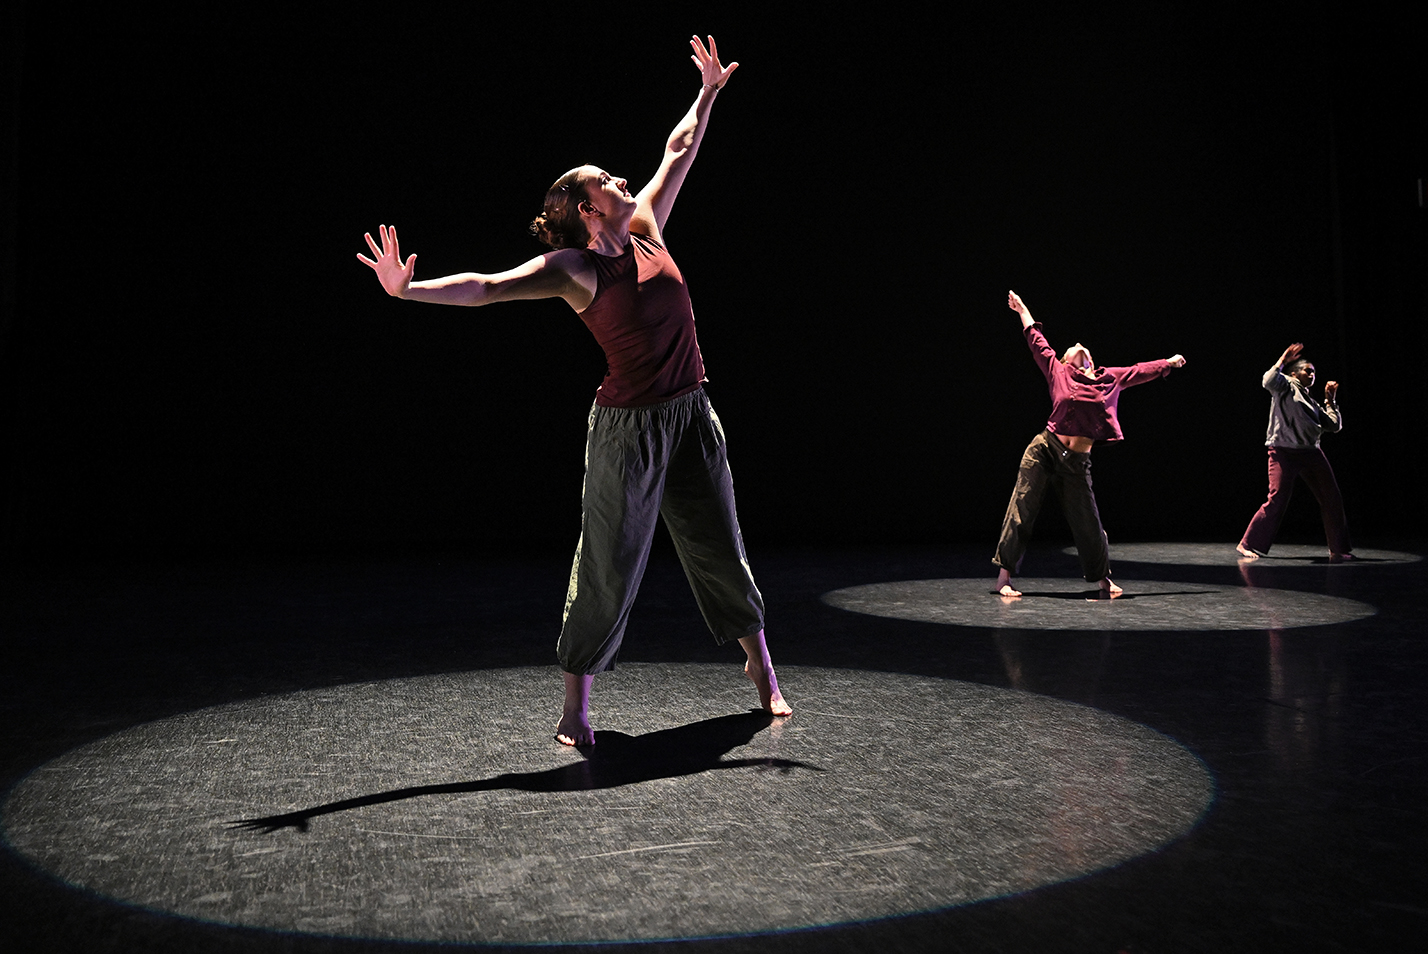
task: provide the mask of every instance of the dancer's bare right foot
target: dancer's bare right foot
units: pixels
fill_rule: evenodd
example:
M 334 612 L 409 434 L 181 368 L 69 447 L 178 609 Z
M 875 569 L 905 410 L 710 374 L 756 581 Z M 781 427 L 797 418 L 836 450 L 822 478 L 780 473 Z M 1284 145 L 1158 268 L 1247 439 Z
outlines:
M 1241 543 L 1236 546 L 1237 552 L 1241 555 L 1241 559 L 1248 561 L 1258 560 L 1261 555 L 1246 547 Z
M 1010 580 L 1010 572 L 1005 569 L 1000 569 L 993 594 L 1008 599 L 1020 598 L 1023 594 L 1012 586 Z
M 740 638 L 739 643 L 746 650 L 747 659 L 744 670 L 746 675 L 755 685 L 759 695 L 761 706 L 764 710 L 775 716 L 787 716 L 792 714 L 792 708 L 783 698 L 779 689 L 777 678 L 768 651 L 763 630 L 754 635 Z
M 1111 599 L 1115 599 L 1123 594 L 1123 589 L 1113 582 L 1110 577 L 1106 577 L 1101 580 L 1099 584 L 1102 598 Z
M 778 687 L 776 674 L 771 666 L 761 671 L 753 671 L 749 662 L 746 662 L 744 671 L 757 688 L 762 708 L 771 714 L 777 716 L 787 716 L 792 714 L 792 708 L 783 698 Z

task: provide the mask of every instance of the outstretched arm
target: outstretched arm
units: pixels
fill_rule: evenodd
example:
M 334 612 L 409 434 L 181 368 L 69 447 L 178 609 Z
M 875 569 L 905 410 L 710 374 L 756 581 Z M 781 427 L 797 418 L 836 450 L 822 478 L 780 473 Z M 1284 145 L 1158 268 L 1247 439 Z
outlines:
M 374 258 L 358 254 L 359 261 L 373 269 L 385 291 L 394 297 L 432 303 L 477 306 L 501 301 L 561 297 L 578 311 L 587 307 L 593 296 L 594 278 L 583 274 L 589 269 L 577 250 L 564 249 L 542 255 L 508 271 L 493 274 L 463 273 L 425 281 L 414 281 L 415 253 L 402 262 L 396 228 L 383 225 L 379 227 L 380 247 L 369 233 L 364 236 Z
M 1008 292 L 1008 306 L 1020 316 L 1023 332 L 1035 362 L 1050 383 L 1053 375 L 1053 369 L 1057 364 L 1056 354 L 1045 337 L 1035 325 L 1035 321 L 1022 300 L 1013 290 Z
M 1029 310 L 1025 305 L 1021 298 L 1013 291 L 1009 291 L 1008 296 L 1008 307 L 1019 314 L 1023 328 L 1029 328 L 1035 323 Z
M 639 193 L 635 222 L 654 237 L 659 238 L 704 134 L 714 99 L 739 64 L 735 61 L 726 68 L 720 63 L 716 44 L 712 36 L 708 38 L 708 47 L 696 36 L 689 42 L 693 50 L 692 60 L 701 73 L 702 86 L 692 106 L 671 134 L 658 170 L 653 178 Z

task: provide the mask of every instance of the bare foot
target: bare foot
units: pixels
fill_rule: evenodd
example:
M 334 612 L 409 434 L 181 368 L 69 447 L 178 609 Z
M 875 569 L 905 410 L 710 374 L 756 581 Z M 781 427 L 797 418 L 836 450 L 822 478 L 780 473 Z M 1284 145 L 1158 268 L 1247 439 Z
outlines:
M 992 591 L 994 595 L 998 595 L 1006 599 L 1012 599 L 1021 598 L 1023 594 L 1008 583 L 1002 585 L 997 589 Z
M 562 717 L 556 728 L 555 737 L 561 744 L 573 746 L 589 746 L 595 743 L 594 734 L 589 721 L 589 699 L 593 676 L 563 672 L 565 694 Z
M 792 714 L 791 706 L 782 697 L 768 651 L 763 631 L 753 635 L 738 640 L 748 656 L 744 670 L 746 675 L 755 685 L 758 691 L 762 708 L 775 716 L 787 716 Z
M 1260 558 L 1260 554 L 1246 547 L 1242 543 L 1236 545 L 1236 551 L 1240 554 L 1242 559 L 1247 560 L 1256 560 Z
M 595 744 L 594 735 L 587 716 L 586 712 L 566 712 L 562 717 L 556 729 L 555 738 L 562 744 L 570 746 L 589 746 Z
M 745 673 L 755 685 L 758 691 L 762 708 L 775 716 L 786 716 L 792 714 L 791 706 L 784 700 L 778 687 L 776 675 L 772 667 L 757 671 L 751 671 L 750 663 L 746 662 L 744 669 Z
M 1100 588 L 1102 597 L 1112 599 L 1120 596 L 1124 593 L 1123 589 L 1113 582 L 1109 576 L 1100 580 Z
M 1352 552 L 1340 553 L 1330 552 L 1330 563 L 1340 563 L 1357 559 L 1357 558 Z

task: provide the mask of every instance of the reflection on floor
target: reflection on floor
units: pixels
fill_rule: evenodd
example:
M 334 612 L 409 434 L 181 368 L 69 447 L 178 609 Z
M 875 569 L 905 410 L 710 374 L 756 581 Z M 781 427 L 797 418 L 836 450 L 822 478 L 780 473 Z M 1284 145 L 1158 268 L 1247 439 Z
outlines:
M 1116 558 L 1128 602 L 1028 598 L 1024 623 L 997 621 L 985 552 L 947 550 L 809 551 L 753 556 L 769 606 L 769 640 L 797 711 L 777 739 L 763 722 L 720 735 L 710 757 L 733 768 L 715 771 L 688 753 L 745 705 L 719 688 L 729 666 L 738 692 L 737 651 L 712 646 L 676 563 L 652 562 L 624 651 L 625 670 L 596 683 L 596 709 L 611 755 L 579 770 L 590 786 L 488 783 L 496 764 L 512 779 L 569 781 L 580 760 L 548 739 L 558 678 L 550 659 L 568 565 L 564 554 L 505 560 L 438 558 L 385 562 L 30 571 L 5 577 L 5 783 L 11 851 L 0 852 L 5 942 L 22 951 L 415 951 L 426 945 L 332 934 L 519 942 L 685 936 L 671 951 L 1173 951 L 1393 949 L 1428 928 L 1424 825 L 1428 570 L 1411 545 L 1364 564 L 1196 559 L 1193 545 L 1164 544 Z M 1191 779 L 1167 753 L 1189 750 L 1215 781 L 1205 817 L 1155 850 L 1122 852 L 1108 869 L 1093 854 L 1155 826 L 1164 794 Z M 216 797 L 227 819 L 326 806 L 307 832 L 204 829 L 210 866 L 183 873 L 184 805 Z M 383 909 L 421 920 L 421 894 L 444 897 L 456 934 L 380 931 Z M 1081 593 L 1074 559 L 1050 548 L 1028 558 L 1048 593 Z M 578 823 L 588 850 L 561 859 L 575 797 L 599 796 L 605 822 Z M 845 920 L 857 923 L 724 938 L 740 900 L 781 917 L 746 927 L 765 931 Z M 474 810 L 493 798 L 530 815 L 507 827 Z M 903 613 L 839 607 L 836 593 L 868 593 Z M 1057 612 L 1113 612 L 1105 625 L 1054 627 Z M 581 921 L 582 901 L 598 902 L 604 933 L 563 929 Z M 1026 880 L 1017 859 L 1025 856 L 1072 875 Z M 1121 731 L 1169 748 L 1132 758 Z M 500 870 L 500 898 L 461 874 Z M 1213 611 L 1149 598 L 1195 592 Z M 578 857 L 604 880 L 582 894 Z M 681 755 L 642 743 L 675 733 Z M 356 910 L 339 872 L 367 891 Z M 1051 780 L 1043 790 L 1017 781 L 1030 772 Z M 401 702 L 384 711 L 353 692 Z M 261 918 L 233 916 L 239 895 Z M 1001 878 L 1014 893 L 976 890 Z M 640 752 L 634 774 L 618 754 Z M 1244 624 L 1245 605 L 1268 613 Z

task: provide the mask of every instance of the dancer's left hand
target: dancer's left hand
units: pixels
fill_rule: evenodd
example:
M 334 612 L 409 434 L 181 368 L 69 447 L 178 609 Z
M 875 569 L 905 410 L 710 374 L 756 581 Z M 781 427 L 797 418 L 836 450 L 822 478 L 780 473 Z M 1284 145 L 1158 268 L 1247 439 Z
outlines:
M 1167 363 L 1176 368 L 1181 368 L 1185 366 L 1186 362 L 1186 358 L 1182 354 L 1177 354 L 1168 359 L 1167 358 Z
M 739 64 L 733 61 L 726 70 L 719 62 L 716 42 L 712 36 L 708 37 L 708 47 L 696 36 L 691 39 L 690 44 L 694 52 L 691 59 L 701 72 L 703 85 L 722 88 Z
M 1329 403 L 1336 403 L 1339 384 L 1337 381 L 1328 381 L 1325 385 L 1325 400 Z

